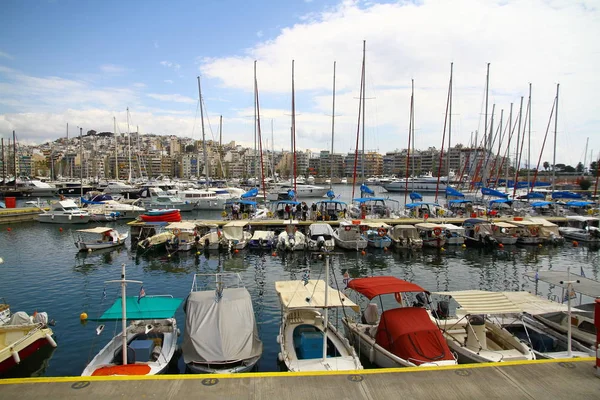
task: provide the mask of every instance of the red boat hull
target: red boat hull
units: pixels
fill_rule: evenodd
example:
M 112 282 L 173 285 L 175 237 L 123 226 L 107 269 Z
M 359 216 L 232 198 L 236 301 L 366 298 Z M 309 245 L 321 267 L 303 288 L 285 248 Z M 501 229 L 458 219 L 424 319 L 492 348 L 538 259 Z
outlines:
M 47 339 L 43 338 L 44 339 L 39 339 L 24 349 L 18 352 L 18 354 L 22 363 L 29 357 L 39 350 L 45 346 L 50 345 Z M 0 375 L 4 374 L 13 367 L 17 365 L 12 356 L 0 363 Z
M 148 222 L 180 222 L 181 220 L 181 216 L 179 212 L 172 212 L 174 213 L 170 213 L 161 215 L 140 215 L 140 219 L 143 221 Z

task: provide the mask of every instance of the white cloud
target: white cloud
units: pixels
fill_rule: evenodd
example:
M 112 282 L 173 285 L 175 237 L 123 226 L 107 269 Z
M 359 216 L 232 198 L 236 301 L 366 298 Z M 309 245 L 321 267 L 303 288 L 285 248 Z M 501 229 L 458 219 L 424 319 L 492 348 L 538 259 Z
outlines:
M 5 58 L 11 60 L 15 59 L 14 58 L 13 56 L 5 52 L 1 51 L 0 52 L 0 58 Z
M 380 151 L 406 147 L 411 78 L 415 78 L 416 147 L 440 147 L 449 75 L 449 63 L 454 62 L 453 121 L 452 143 L 468 144 L 472 131 L 484 131 L 481 105 L 485 84 L 485 65 L 491 63 L 489 110 L 496 103 L 496 127 L 502 108 L 506 119 L 511 101 L 517 106 L 521 96 L 527 96 L 528 82 L 533 82 L 532 163 L 536 160 L 540 150 L 557 83 L 561 82 L 561 96 L 559 113 L 558 148 L 571 144 L 574 154 L 559 154 L 558 158 L 571 157 L 564 162 L 576 164 L 585 144 L 585 137 L 590 136 L 590 146 L 600 150 L 600 122 L 594 117 L 600 85 L 594 67 L 600 60 L 595 37 L 600 37 L 599 11 L 591 1 L 577 3 L 566 0 L 494 1 L 460 0 L 454 1 L 425 0 L 418 2 L 402 2 L 387 4 L 368 4 L 355 1 L 343 1 L 336 7 L 304 16 L 299 23 L 282 29 L 274 39 L 260 42 L 242 53 L 201 59 L 200 69 L 204 77 L 217 80 L 224 89 L 252 92 L 252 63 L 256 58 L 261 97 L 289 101 L 291 60 L 296 59 L 295 70 L 298 112 L 310 117 L 311 127 L 305 130 L 305 142 L 297 141 L 301 147 L 325 147 L 330 122 L 320 117 L 331 113 L 332 63 L 337 59 L 337 120 L 336 140 L 345 145 L 340 151 L 353 147 L 356 126 L 363 38 L 367 40 L 367 97 L 372 98 L 366 104 L 367 148 Z M 552 138 L 548 138 L 543 159 L 551 158 Z M 304 129 L 298 120 L 296 130 L 302 133 Z
M 164 82 L 169 84 L 173 84 L 173 80 L 167 79 L 168 80 L 164 80 Z
M 166 67 L 174 69 L 176 71 L 180 69 L 180 65 L 179 64 L 168 61 L 161 61 L 160 64 Z
M 179 94 L 156 94 L 152 93 L 147 95 L 147 96 L 156 100 L 171 102 L 183 103 L 187 103 L 192 104 L 196 103 L 196 100 L 186 96 L 183 96 Z
M 262 30 L 259 30 L 256 34 L 257 37 L 260 38 L 264 36 L 262 35 L 264 35 Z
M 104 64 L 99 67 L 102 72 L 113 74 L 121 74 L 129 71 L 129 69 L 123 66 L 116 65 L 112 64 Z

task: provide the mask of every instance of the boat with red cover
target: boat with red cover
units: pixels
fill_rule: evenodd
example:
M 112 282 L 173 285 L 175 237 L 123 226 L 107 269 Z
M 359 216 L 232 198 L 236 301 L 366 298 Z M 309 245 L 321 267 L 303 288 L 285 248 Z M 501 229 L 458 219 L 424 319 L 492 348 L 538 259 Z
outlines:
M 449 348 L 439 328 L 434 324 L 425 308 L 424 294 L 426 291 L 418 285 L 390 276 L 352 279 L 348 284 L 348 288 L 371 300 L 377 297 L 383 309 L 382 296 L 393 295 L 400 307 L 388 309 L 379 315 L 377 303 L 373 302 L 369 303 L 360 317 L 347 316 L 342 319 L 347 337 L 359 353 L 367 356 L 370 362 L 380 367 L 390 368 L 399 367 L 431 367 L 457 364 L 457 360 Z M 407 293 L 418 293 L 414 303 L 409 303 Z
M 144 214 L 140 215 L 140 220 L 147 222 L 181 222 L 181 215 L 179 209 L 153 209 L 155 210 L 150 210 Z

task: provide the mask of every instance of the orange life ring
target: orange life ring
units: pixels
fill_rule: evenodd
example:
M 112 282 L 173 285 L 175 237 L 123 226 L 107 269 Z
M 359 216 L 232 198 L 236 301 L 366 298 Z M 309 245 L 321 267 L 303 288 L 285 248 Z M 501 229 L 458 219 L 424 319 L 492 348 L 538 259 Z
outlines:
M 433 229 L 433 233 L 437 236 L 438 236 L 442 233 L 442 229 L 439 227 L 437 227 Z
M 181 234 L 181 230 L 177 228 L 176 228 L 172 230 L 172 232 L 175 236 L 179 236 Z
M 537 227 L 533 226 L 531 228 L 530 226 L 530 230 L 529 228 L 531 234 L 535 236 L 536 235 L 538 234 L 539 230 Z
M 345 231 L 349 231 L 353 228 L 350 226 L 346 226 L 344 227 Z
M 378 228 L 377 232 L 380 237 L 384 237 L 387 233 L 387 230 L 385 228 L 381 227 L 382 228 Z
M 362 232 L 364 232 L 368 230 L 368 226 L 364 225 L 361 225 L 361 228 L 360 228 Z
M 402 293 L 398 292 L 396 292 L 395 294 L 394 292 L 395 301 L 396 299 L 397 303 L 402 304 L 403 302 Z

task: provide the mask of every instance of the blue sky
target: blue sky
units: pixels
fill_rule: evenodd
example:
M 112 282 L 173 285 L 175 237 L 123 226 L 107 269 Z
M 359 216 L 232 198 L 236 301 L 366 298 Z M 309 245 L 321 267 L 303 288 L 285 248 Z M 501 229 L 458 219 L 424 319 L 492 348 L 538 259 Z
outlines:
M 0 136 L 8 138 L 14 128 L 20 142 L 39 143 L 65 135 L 66 123 L 86 129 L 112 130 L 112 117 L 116 116 L 120 131 L 126 131 L 126 107 L 130 109 L 131 122 L 144 133 L 171 134 L 199 138 L 196 75 L 201 75 L 205 103 L 212 129 L 216 133 L 219 114 L 224 117 L 224 139 L 250 145 L 253 141 L 253 107 L 252 78 L 253 60 L 257 60 L 263 132 L 271 147 L 270 123 L 273 119 L 276 149 L 289 147 L 291 90 L 290 78 L 291 60 L 295 59 L 298 148 L 328 149 L 331 139 L 331 92 L 333 60 L 337 61 L 336 152 L 351 152 L 355 141 L 363 38 L 367 41 L 367 89 L 366 150 L 386 151 L 406 147 L 411 79 L 415 78 L 416 147 L 440 147 L 450 66 L 454 61 L 453 143 L 468 144 L 475 130 L 483 131 L 483 98 L 486 62 L 491 62 L 489 110 L 496 103 L 496 127 L 501 108 L 507 117 L 511 101 L 517 109 L 521 96 L 527 96 L 528 83 L 533 82 L 532 163 L 537 162 L 557 85 L 560 81 L 558 161 L 573 164 L 582 161 L 586 138 L 590 138 L 589 150 L 600 151 L 597 93 L 600 89 L 594 68 L 600 60 L 600 15 L 593 1 L 543 0 L 514 1 L 426 0 L 415 2 L 331 0 L 243 1 L 26 1 L 8 0 L 3 3 L 3 17 L 0 26 Z M 551 161 L 553 143 L 550 136 L 542 159 Z

